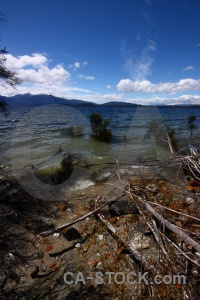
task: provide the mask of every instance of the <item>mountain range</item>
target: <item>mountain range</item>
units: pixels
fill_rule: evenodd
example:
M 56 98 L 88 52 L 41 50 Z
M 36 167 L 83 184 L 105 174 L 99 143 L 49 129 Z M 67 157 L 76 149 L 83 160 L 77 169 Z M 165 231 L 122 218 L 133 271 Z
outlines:
M 15 105 L 29 105 L 34 106 L 45 105 L 62 104 L 72 106 L 99 106 L 97 105 L 106 106 L 133 106 L 137 106 L 137 104 L 135 104 L 124 102 L 119 102 L 115 101 L 109 102 L 102 104 L 97 104 L 93 102 L 83 101 L 85 100 L 70 99 L 66 99 L 58 97 L 52 95 L 42 94 L 34 95 L 27 93 L 29 94 L 20 94 L 10 97 L 4 97 L 6 103 L 12 106 Z
M 10 97 L 2 97 L 4 98 L 6 103 L 12 106 L 27 105 L 35 106 L 46 105 L 56 105 L 54 104 L 73 106 L 95 106 L 116 107 L 132 107 L 143 106 L 145 105 L 130 103 L 131 102 L 115 101 L 111 101 L 106 103 L 100 104 L 94 103 L 96 102 L 91 102 L 82 100 L 72 99 L 67 99 L 51 95 L 43 94 L 34 95 L 29 93 L 25 94 L 20 94 Z M 200 104 L 179 104 L 169 105 L 162 103 L 163 104 L 157 103 L 153 103 L 155 104 L 145 104 L 148 106 L 160 106 L 175 107 L 173 106 L 182 107 L 199 107 L 200 105 Z

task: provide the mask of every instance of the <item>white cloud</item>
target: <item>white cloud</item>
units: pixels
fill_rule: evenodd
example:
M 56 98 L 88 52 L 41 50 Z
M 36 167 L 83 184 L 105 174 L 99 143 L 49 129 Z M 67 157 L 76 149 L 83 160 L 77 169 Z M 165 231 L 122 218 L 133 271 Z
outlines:
M 134 97 L 126 98 L 124 94 L 123 93 L 117 94 L 119 93 L 105 94 L 99 94 L 101 93 L 95 94 L 92 93 L 88 94 L 80 95 L 76 94 L 76 99 L 85 100 L 85 101 L 94 102 L 99 104 L 111 101 L 121 101 L 145 105 L 165 105 L 163 104 L 170 105 L 184 105 L 199 104 L 200 102 L 200 95 L 184 95 L 177 97 L 172 97 L 166 98 L 168 97 L 163 97 L 153 96 L 149 98 L 147 97 Z
M 30 69 L 22 69 L 18 71 L 18 76 L 22 81 L 24 83 L 39 83 L 49 85 L 56 83 L 58 85 L 69 82 L 70 75 L 71 74 L 60 65 L 58 65 L 51 69 L 50 69 L 46 66 L 40 66 L 38 70 Z
M 173 93 L 182 92 L 188 90 L 200 90 L 200 80 L 196 80 L 189 78 L 187 79 L 182 79 L 178 82 L 170 82 L 160 83 L 154 84 L 147 80 L 137 81 L 132 81 L 129 79 L 123 79 L 118 83 L 116 87 L 117 87 L 118 91 L 127 93 L 130 92 L 138 92 L 153 93 L 157 92 L 168 93 Z
M 184 71 L 192 70 L 196 69 L 192 66 L 188 66 L 182 69 Z
M 30 55 L 24 55 L 16 57 L 15 57 L 10 54 L 5 54 L 6 60 L 5 66 L 9 69 L 16 70 L 23 68 L 27 66 L 31 66 L 35 68 L 37 68 L 41 65 L 46 65 L 48 60 L 47 59 L 46 55 L 37 53 Z
M 112 94 L 108 93 L 109 94 L 102 95 L 102 98 L 107 101 L 104 102 L 111 101 L 122 101 L 124 97 L 124 96 L 123 94 L 119 94 L 113 93 Z
M 127 101 L 125 100 L 124 99 L 124 94 L 120 93 L 121 94 L 116 93 L 108 94 L 110 93 L 105 94 L 95 93 L 96 94 L 92 93 L 91 94 L 79 95 L 77 93 L 76 98 L 77 99 L 79 99 L 91 102 L 96 102 L 94 103 L 100 104 L 105 103 L 111 101 Z
M 123 93 L 117 94 L 118 93 L 108 94 L 95 94 L 91 93 L 89 96 L 89 94 L 81 95 L 76 95 L 76 99 L 79 99 L 91 102 L 94 102 L 99 104 L 111 101 L 121 101 L 145 105 L 165 105 L 163 104 L 170 105 L 184 105 L 199 104 L 200 102 L 200 95 L 184 95 L 177 97 L 172 97 L 166 98 L 168 97 L 163 97 L 153 96 L 149 98 L 143 97 L 126 98 L 124 94 Z
M 200 95 L 183 95 L 179 97 L 168 98 L 164 97 L 160 97 L 142 98 L 133 98 L 129 99 L 129 102 L 138 104 L 147 105 L 192 105 L 197 104 L 197 106 L 200 102 Z
M 60 63 L 54 67 L 50 69 L 48 66 L 48 60 L 46 55 L 40 54 L 26 55 L 15 57 L 10 54 L 6 54 L 6 67 L 12 71 L 16 71 L 18 76 L 22 81 L 23 84 L 38 84 L 51 85 L 55 84 L 57 85 L 61 85 L 65 83 L 69 83 L 70 73 L 66 70 L 64 68 Z
M 89 80 L 93 80 L 96 78 L 93 76 L 86 76 L 82 74 L 79 74 L 76 76 L 82 79 Z
M 123 46 L 122 45 L 121 50 L 124 56 L 124 67 L 125 71 L 129 72 L 131 79 L 136 80 L 142 80 L 146 79 L 147 76 L 151 74 L 151 67 L 153 63 L 154 59 L 151 56 L 151 52 L 155 52 L 156 50 L 156 43 L 149 39 L 144 40 L 147 44 L 142 50 L 140 54 L 137 58 L 131 52 L 133 51 L 126 51 L 125 47 Z M 140 42 L 140 40 L 137 41 Z
M 69 67 L 69 68 L 73 68 L 71 69 L 75 70 L 77 69 L 80 68 L 81 64 L 80 66 L 80 62 L 75 62 L 74 64 L 70 64 Z
M 37 94 L 44 93 L 48 94 L 57 95 L 61 97 L 65 97 L 76 90 L 76 91 L 81 92 L 89 92 L 91 91 L 72 87 L 70 87 L 70 73 L 65 69 L 63 65 L 58 64 L 51 68 L 50 69 L 49 64 L 50 60 L 48 60 L 46 55 L 42 54 L 25 55 L 21 56 L 15 57 L 10 54 L 6 54 L 6 66 L 12 71 L 16 71 L 18 77 L 22 80 L 22 84 L 18 86 L 14 89 L 10 86 L 2 87 L 1 91 L 2 95 L 6 96 L 10 96 L 21 93 L 28 93 Z
M 87 66 L 88 64 L 88 62 L 87 61 L 81 62 L 76 61 L 75 63 L 69 65 L 70 70 L 71 69 L 73 69 L 73 71 L 75 71 L 83 66 Z
M 109 85 L 106 86 L 107 89 L 111 89 L 112 87 Z
M 91 90 L 74 87 L 63 85 L 58 85 L 55 83 L 50 85 L 42 84 L 34 83 L 36 84 L 30 84 L 17 86 L 14 90 L 12 87 L 2 88 L 2 96 L 13 96 L 17 94 L 24 94 L 28 93 L 35 94 L 50 94 L 59 97 L 66 98 L 71 99 L 69 98 L 83 99 L 83 95 L 87 93 L 88 96 L 92 91 Z

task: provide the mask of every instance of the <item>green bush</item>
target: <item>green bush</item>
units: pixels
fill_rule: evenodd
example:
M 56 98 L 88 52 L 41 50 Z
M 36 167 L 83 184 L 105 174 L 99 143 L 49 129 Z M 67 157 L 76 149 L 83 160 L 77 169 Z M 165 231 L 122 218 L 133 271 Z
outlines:
M 97 112 L 93 112 L 90 116 L 90 121 L 91 127 L 93 131 L 92 137 L 96 138 L 97 139 L 102 141 L 109 142 L 112 138 L 112 134 L 110 130 L 106 128 L 108 127 L 110 123 L 110 119 L 107 119 L 103 120 L 101 113 Z

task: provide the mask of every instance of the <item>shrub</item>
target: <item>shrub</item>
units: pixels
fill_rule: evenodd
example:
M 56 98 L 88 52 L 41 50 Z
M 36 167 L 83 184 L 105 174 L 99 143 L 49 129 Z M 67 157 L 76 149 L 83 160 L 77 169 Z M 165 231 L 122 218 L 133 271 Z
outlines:
M 100 113 L 96 112 L 93 112 L 90 116 L 90 121 L 91 127 L 93 131 L 94 134 L 92 136 L 97 139 L 100 140 L 107 142 L 109 142 L 112 138 L 112 134 L 110 130 L 106 128 L 108 127 L 110 123 L 110 119 L 105 119 L 104 121 Z

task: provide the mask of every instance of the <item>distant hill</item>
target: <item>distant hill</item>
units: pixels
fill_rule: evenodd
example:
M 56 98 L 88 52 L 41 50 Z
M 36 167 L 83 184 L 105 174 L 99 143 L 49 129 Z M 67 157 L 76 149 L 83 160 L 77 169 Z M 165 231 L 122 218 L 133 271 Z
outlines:
M 116 106 L 114 107 L 119 106 L 117 107 L 123 106 L 124 108 L 124 106 L 128 107 L 132 107 L 135 106 L 135 107 L 139 105 L 131 103 L 126 102 L 112 101 L 110 102 L 106 102 L 108 103 L 101 104 L 101 106 Z
M 88 105 L 89 102 L 81 100 L 71 99 L 66 99 L 58 97 L 56 97 L 52 95 L 41 94 L 37 95 L 27 94 L 20 94 L 12 97 L 4 97 L 6 102 L 7 103 L 12 106 L 13 105 L 31 105 L 35 106 L 42 105 L 63 104 L 71 106 L 79 105 L 83 104 Z
M 115 101 L 102 104 L 101 105 L 94 103 L 86 101 L 74 99 L 66 99 L 58 97 L 51 95 L 42 94 L 34 95 L 27 93 L 29 94 L 19 94 L 12 97 L 4 97 L 6 102 L 7 103 L 12 106 L 17 105 L 29 105 L 34 106 L 45 105 L 62 104 L 72 106 L 107 106 L 112 107 L 110 106 L 119 107 L 124 107 L 122 106 L 130 107 L 137 106 L 137 104 L 135 104 L 124 102 L 119 102 Z

